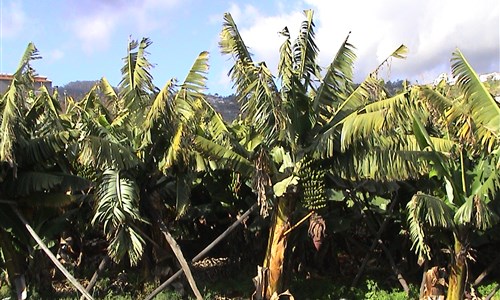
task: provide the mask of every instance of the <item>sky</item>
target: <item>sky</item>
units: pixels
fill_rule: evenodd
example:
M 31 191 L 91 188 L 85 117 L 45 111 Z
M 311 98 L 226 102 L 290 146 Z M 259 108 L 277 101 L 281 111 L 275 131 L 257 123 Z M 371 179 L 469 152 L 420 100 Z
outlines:
M 1 0 L 1 38 L 0 73 L 14 73 L 28 42 L 33 42 L 43 58 L 32 63 L 38 74 L 48 77 L 56 87 L 76 80 L 98 80 L 104 76 L 115 86 L 121 81 L 121 70 L 129 39 L 139 40 L 147 36 L 154 42 L 148 49 L 148 58 L 155 66 L 151 72 L 156 86 L 160 88 L 173 76 L 182 82 L 200 51 L 210 51 L 210 68 L 207 85 L 209 94 L 229 95 L 234 91 L 227 74 L 232 64 L 231 58 L 220 54 L 218 43 L 224 12 L 230 12 L 255 61 L 264 61 L 276 75 L 279 50 L 283 38 L 278 34 L 285 26 L 289 28 L 292 38 L 296 37 L 301 22 L 305 19 L 303 10 L 311 8 L 314 12 L 316 42 L 320 50 L 319 59 L 320 66 L 327 67 L 334 57 L 339 47 L 350 31 L 349 41 L 356 47 L 357 58 L 354 65 L 355 82 L 360 82 L 400 45 L 404 44 L 410 49 L 406 60 L 393 60 L 379 75 L 386 80 L 407 79 L 414 83 L 430 83 L 440 74 L 450 72 L 450 57 L 456 48 L 460 49 L 476 72 L 480 74 L 500 71 L 500 0 L 367 0 L 261 0 L 257 1 L 188 0 Z

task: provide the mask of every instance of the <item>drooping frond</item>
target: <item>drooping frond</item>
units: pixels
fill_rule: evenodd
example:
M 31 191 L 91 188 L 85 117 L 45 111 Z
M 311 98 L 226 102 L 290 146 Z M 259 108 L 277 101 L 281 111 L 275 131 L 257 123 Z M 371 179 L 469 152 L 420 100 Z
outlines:
M 26 142 L 25 146 L 19 149 L 20 156 L 19 161 L 19 165 L 30 165 L 51 160 L 55 158 L 56 154 L 63 152 L 72 143 L 76 142 L 77 134 L 76 130 L 71 130 L 67 131 L 62 131 L 41 136 L 41 137 L 34 138 Z
M 206 113 L 205 124 L 200 124 L 201 129 L 213 139 L 211 140 L 220 141 L 227 136 L 229 130 L 226 123 L 220 113 L 216 111 L 212 105 L 204 98 L 202 98 L 203 103 L 202 104 L 203 109 Z
M 444 114 L 448 109 L 454 105 L 453 101 L 452 100 L 436 90 L 437 89 L 431 89 L 430 87 L 426 86 L 418 86 L 414 88 L 419 90 L 421 95 L 424 99 L 427 99 L 427 101 L 432 108 L 437 110 L 444 115 Z
M 326 127 L 328 128 L 336 126 L 348 115 L 352 112 L 360 108 L 369 103 L 371 93 L 379 88 L 380 84 L 374 77 L 369 76 L 341 103 L 334 113 L 334 114 L 328 121 Z
M 81 191 L 90 188 L 90 182 L 78 176 L 56 172 L 23 171 L 24 172 L 19 172 L 17 179 L 14 179 L 12 186 L 8 187 L 7 193 L 12 197 L 25 197 L 34 194 L 41 194 L 51 192 L 69 193 Z M 37 201 L 35 196 L 31 201 Z
M 102 170 L 112 168 L 122 170 L 133 168 L 139 164 L 139 160 L 131 150 L 130 148 L 118 143 L 110 141 L 106 138 L 95 136 L 87 136 L 80 144 L 80 151 L 77 158 L 80 163 L 84 165 L 89 165 Z
M 462 190 L 455 184 L 455 182 L 452 177 L 450 170 L 447 166 L 446 159 L 441 152 L 437 151 L 432 140 L 426 130 L 424 126 L 418 117 L 413 117 L 413 132 L 420 146 L 421 150 L 429 151 L 429 158 L 434 162 L 434 166 L 439 176 L 445 177 L 453 186 L 453 190 L 456 191 Z
M 350 95 L 337 109 L 327 123 L 320 127 L 317 127 L 315 134 L 317 137 L 315 141 L 314 149 L 313 151 L 322 158 L 328 158 L 334 156 L 334 152 L 340 151 L 339 146 L 338 139 L 340 136 L 340 128 L 341 130 L 340 122 L 348 115 L 368 102 L 369 98 L 369 92 L 368 88 L 371 83 L 376 81 L 369 77 L 353 92 Z
M 101 114 L 98 119 L 100 124 L 108 129 L 108 131 L 114 135 L 118 140 L 123 141 L 127 140 L 128 138 L 132 139 L 131 134 L 128 130 L 129 129 L 128 125 L 128 121 L 129 121 L 131 117 L 129 111 L 123 111 L 122 113 L 114 118 L 110 124 L 107 118 Z
M 376 70 L 369 75 L 340 105 L 336 110 L 326 126 L 325 126 L 327 131 L 334 127 L 340 122 L 348 115 L 354 111 L 362 107 L 369 102 L 371 94 L 375 91 L 379 90 L 381 83 L 377 80 L 376 75 L 379 66 Z M 390 57 L 403 58 L 405 57 L 404 54 L 407 49 L 402 45 L 391 54 L 384 62 L 388 60 Z
M 451 62 L 452 74 L 456 77 L 458 86 L 464 94 L 465 98 L 465 103 L 467 104 L 476 126 L 474 130 L 479 142 L 490 151 L 494 150 L 494 146 L 499 144 L 500 138 L 500 108 L 474 71 L 458 48 L 453 54 Z
M 57 131 L 64 130 L 63 121 L 61 117 L 61 107 L 58 99 L 57 98 L 57 94 L 51 95 L 45 86 L 43 86 L 38 90 L 38 94 L 33 104 L 27 113 L 25 119 L 27 130 L 41 134 L 49 134 Z
M 314 146 L 314 152 L 322 158 L 328 158 L 334 156 L 334 151 L 340 151 L 340 133 L 342 129 L 342 124 L 349 115 L 366 106 L 371 101 L 372 93 L 380 89 L 380 82 L 371 76 L 368 76 L 345 100 L 340 103 L 328 121 L 322 127 L 317 127 L 314 133 L 317 137 Z
M 148 145 L 152 143 L 152 129 L 157 128 L 161 128 L 161 121 L 165 121 L 166 118 L 170 118 L 172 114 L 172 108 L 168 102 L 173 100 L 174 94 L 174 87 L 176 82 L 175 79 L 170 79 L 156 96 L 151 106 L 148 111 L 142 126 L 143 135 L 142 146 Z M 168 130 L 165 127 L 164 130 Z
M 0 161 L 5 161 L 12 165 L 15 161 L 14 152 L 14 145 L 17 139 L 16 130 L 18 123 L 22 120 L 20 115 L 19 106 L 20 91 L 17 88 L 16 82 L 12 82 L 9 88 L 2 98 L 2 116 L 0 130 L 1 137 L 0 138 Z
M 208 62 L 208 52 L 203 51 L 198 55 L 189 72 L 176 95 L 174 102 L 174 113 L 178 114 L 182 121 L 183 122 L 189 122 L 195 112 L 195 102 L 204 97 L 203 94 L 206 88 L 206 76 L 209 67 Z
M 198 125 L 201 121 L 204 113 L 203 108 L 204 99 L 205 95 L 203 94 L 206 87 L 206 74 L 208 70 L 208 52 L 202 52 L 196 59 L 188 74 L 170 104 L 172 106 L 164 110 L 165 113 L 163 117 L 167 120 L 164 130 L 169 132 L 167 144 L 163 157 L 159 163 L 160 170 L 164 171 L 176 164 L 188 166 L 191 155 L 188 149 L 190 149 L 191 137 L 194 135 Z
M 359 181 L 368 179 L 383 182 L 388 182 L 401 180 L 416 179 L 428 174 L 430 167 L 428 163 L 419 160 L 425 154 L 421 151 L 387 149 L 382 148 L 363 149 L 359 147 L 354 149 L 350 149 L 343 153 L 338 153 L 328 160 L 328 164 L 334 176 L 351 181 Z
M 47 107 L 48 112 L 53 119 L 57 121 L 56 123 L 59 127 L 61 125 L 59 121 L 59 115 L 61 111 L 61 107 L 58 98 L 57 100 L 57 95 L 54 91 L 54 95 L 51 95 L 44 84 L 38 91 L 40 94 L 39 98 L 45 100 L 41 103 L 44 103 Z
M 294 73 L 294 67 L 293 60 L 289 29 L 286 27 L 279 33 L 285 37 L 285 41 L 283 43 L 280 48 L 280 59 L 278 65 L 278 79 L 281 80 L 282 92 L 291 92 L 293 89 L 292 85 Z
M 82 110 L 87 112 L 94 111 L 96 108 L 96 103 L 99 101 L 97 93 L 98 86 L 94 85 L 85 95 L 78 103 L 78 105 Z
M 159 169 L 164 172 L 178 162 L 187 163 L 187 159 L 185 156 L 185 152 L 181 153 L 183 146 L 183 142 L 185 131 L 185 126 L 182 122 L 177 126 L 177 130 L 174 135 L 170 139 L 168 147 L 165 152 L 163 159 L 159 162 Z
M 141 108 L 148 99 L 148 95 L 154 91 L 155 89 L 152 76 L 149 71 L 153 66 L 147 59 L 148 52 L 146 50 L 152 43 L 149 38 L 144 38 L 139 42 L 133 39 L 128 43 L 127 56 L 123 59 L 125 63 L 121 70 L 122 74 L 122 79 L 119 84 L 119 97 L 124 100 L 124 108 L 134 112 Z
M 78 123 L 76 125 L 83 129 L 80 133 L 81 136 L 79 140 L 83 140 L 86 136 L 93 136 L 102 138 L 110 140 L 114 142 L 118 142 L 116 138 L 111 134 L 106 126 L 101 126 L 102 121 L 97 120 L 98 116 L 94 115 L 94 114 L 81 111 L 81 115 Z
M 76 112 L 77 108 L 77 104 L 73 98 L 71 96 L 64 94 L 64 97 L 63 95 L 64 100 L 63 100 L 66 105 L 64 113 L 60 116 L 68 120 L 76 120 L 78 117 Z
M 418 101 L 413 91 L 407 91 L 399 94 L 393 97 L 368 104 L 361 109 L 354 112 L 349 115 L 342 120 L 341 148 L 344 152 L 354 141 L 367 140 L 381 136 L 388 135 L 397 131 L 404 134 L 411 131 L 411 120 L 413 116 L 422 116 L 427 114 L 426 109 Z
M 380 181 L 384 182 L 413 179 L 417 179 L 427 175 L 431 171 L 430 156 L 433 154 L 427 150 L 421 150 L 420 146 L 414 136 L 409 134 L 407 135 L 393 134 L 388 136 L 380 136 L 374 141 L 360 140 L 353 144 L 344 152 L 337 152 L 333 157 L 328 160 L 328 166 L 332 170 L 333 175 L 346 180 L 357 181 L 368 179 Z M 457 144 L 452 141 L 445 139 L 430 137 L 436 150 L 448 156 L 457 149 Z
M 377 112 L 367 112 L 360 115 L 356 113 L 351 114 L 351 115 L 343 120 L 341 139 L 341 151 L 345 151 L 354 141 L 358 141 L 360 139 L 365 139 L 374 132 L 376 134 L 382 132 L 385 123 L 386 124 L 384 116 Z
M 109 242 L 108 250 L 108 254 L 115 262 L 120 262 L 123 257 L 128 254 L 131 265 L 136 265 L 142 256 L 144 241 L 134 229 L 130 225 L 144 221 L 139 212 L 139 188 L 133 180 L 125 177 L 118 171 L 109 169 L 104 171 L 101 182 L 97 185 L 96 198 L 97 203 L 94 216 L 92 220 L 92 224 L 102 223 L 104 227 L 104 231 Z
M 99 85 L 97 82 L 87 93 L 82 99 L 81 101 L 77 103 L 77 106 L 88 115 L 97 116 L 101 115 L 105 116 L 109 123 L 112 119 L 111 114 L 108 109 L 101 101 L 99 94 Z
M 118 96 L 115 90 L 109 82 L 104 76 L 100 81 L 100 88 L 104 95 L 104 101 L 107 106 L 111 108 L 112 112 L 112 113 L 116 114 L 120 112 L 120 111 L 124 109 L 124 106 L 123 99 L 118 98 Z
M 435 124 L 443 129 L 446 134 L 452 136 L 457 136 L 462 142 L 472 144 L 471 141 L 475 140 L 472 130 L 473 122 L 466 106 L 463 102 L 463 97 L 459 97 L 456 99 L 452 99 L 443 94 L 440 87 L 432 88 L 425 86 L 422 87 L 415 87 L 420 93 L 422 99 L 426 101 Z
M 178 217 L 184 215 L 190 203 L 191 189 L 192 184 L 191 182 L 192 178 L 187 174 L 182 173 L 178 173 L 176 176 L 176 211 Z
M 145 242 L 139 233 L 133 227 L 127 226 L 118 226 L 113 235 L 110 234 L 111 239 L 109 241 L 108 249 L 108 253 L 109 257 L 113 259 L 117 263 L 121 261 L 126 254 L 129 256 L 129 260 L 131 265 L 133 266 L 137 265 L 141 258 L 144 250 L 144 246 Z
M 231 55 L 235 63 L 228 73 L 235 86 L 239 95 L 247 86 L 251 82 L 255 80 L 255 76 L 254 71 L 255 67 L 251 55 L 240 34 L 231 14 L 225 12 L 223 26 L 220 36 L 219 46 L 223 55 Z
M 229 73 L 232 80 L 237 91 L 236 95 L 238 100 L 242 106 L 242 110 L 250 124 L 268 140 L 269 147 L 272 147 L 275 142 L 283 137 L 285 133 L 284 128 L 286 120 L 283 111 L 282 102 L 272 74 L 264 63 L 254 64 L 246 46 L 242 39 L 235 23 L 230 14 L 226 13 L 224 16 L 224 22 L 219 45 L 223 54 L 228 54 L 232 56 L 234 60 L 234 64 Z
M 252 163 L 248 159 L 227 147 L 222 146 L 212 141 L 200 136 L 196 136 L 194 141 L 198 150 L 208 156 L 208 158 L 214 160 L 218 164 L 218 168 L 224 169 L 224 168 L 233 170 L 244 175 L 250 175 L 254 168 Z
M 458 224 L 466 225 L 470 225 L 480 230 L 485 230 L 491 227 L 498 222 L 498 217 L 493 210 L 487 206 L 483 198 L 477 195 L 472 195 L 464 202 L 456 212 L 454 217 L 454 221 Z
M 449 135 L 457 137 L 459 141 L 463 142 L 464 147 L 475 152 L 483 152 L 484 147 L 482 143 L 477 142 L 477 138 L 478 126 L 475 121 L 471 111 L 471 104 L 463 94 L 454 99 L 449 98 L 438 91 L 438 89 L 432 89 L 428 87 L 421 88 L 421 94 L 427 101 L 438 124 L 442 126 Z M 494 147 L 495 139 L 491 139 L 492 144 L 489 146 Z
M 474 166 L 474 169 L 469 173 L 473 175 L 473 180 L 471 184 L 471 194 L 476 195 L 488 203 L 495 198 L 497 194 L 500 190 L 500 172 L 497 171 L 500 169 L 500 150 L 496 150 L 496 152 L 480 158 Z
M 430 259 L 430 248 L 426 241 L 427 237 L 424 229 L 428 226 L 449 229 L 453 227 L 453 214 L 451 209 L 439 198 L 419 192 L 413 196 L 407 205 L 410 237 L 413 241 L 412 249 L 414 249 L 419 258 L 419 262 L 424 258 Z
M 352 91 L 353 64 L 356 57 L 353 46 L 348 41 L 349 35 L 348 35 L 338 51 L 334 59 L 328 68 L 314 99 L 313 109 L 317 116 L 317 121 L 320 126 L 323 126 L 332 116 L 339 104 L 343 102 L 351 95 Z
M 408 51 L 408 48 L 404 45 L 402 44 L 395 50 L 383 61 L 382 61 L 372 73 L 376 76 L 378 76 L 378 72 L 379 72 L 381 68 L 390 63 L 390 62 L 393 58 L 402 59 L 406 59 Z
M 208 64 L 209 54 L 207 51 L 202 51 L 198 56 L 192 66 L 182 85 L 180 90 L 185 89 L 192 93 L 194 97 L 198 97 L 205 91 L 206 87 L 206 82 L 207 78 L 206 76 L 208 72 L 209 66 Z
M 35 43 L 30 42 L 27 46 L 16 71 L 14 74 L 14 82 L 17 81 L 28 83 L 33 82 L 34 70 L 30 66 L 30 62 L 33 60 L 40 59 L 41 57 L 37 49 L 34 44 Z M 27 80 L 29 82 L 24 82 Z
M 0 103 L 1 113 L 0 138 L 0 161 L 4 161 L 12 165 L 15 163 L 14 146 L 18 140 L 20 133 L 20 129 L 24 122 L 24 116 L 22 116 L 21 111 L 26 105 L 25 84 L 30 88 L 33 81 L 34 71 L 30 66 L 31 60 L 40 58 L 38 51 L 33 43 L 29 43 L 22 57 L 13 79 L 7 91 L 3 96 Z
M 176 83 L 176 79 L 169 79 L 162 89 L 156 96 L 151 106 L 148 111 L 145 119 L 143 125 L 146 131 L 154 127 L 156 122 L 161 119 L 161 118 L 169 106 L 167 105 L 169 100 L 170 102 L 173 97 L 174 93 L 174 87 Z
M 281 98 L 274 83 L 273 77 L 270 71 L 264 63 L 261 63 L 256 71 L 257 79 L 249 84 L 243 93 L 246 100 L 242 105 L 242 110 L 251 124 L 267 141 L 269 147 L 272 148 L 275 142 L 283 138 L 285 131 L 286 118 L 284 114 Z
M 305 10 L 304 12 L 306 19 L 302 23 L 299 32 L 299 34 L 293 45 L 293 54 L 295 69 L 300 79 L 305 81 L 305 84 L 309 84 L 314 75 L 315 76 L 319 75 L 319 68 L 316 62 L 316 58 L 318 53 L 318 48 L 314 40 L 315 36 L 314 29 L 313 14 L 313 10 Z
M 431 136 L 430 139 L 432 143 L 435 150 L 442 153 L 447 156 L 450 156 L 452 152 L 454 152 L 459 148 L 459 144 L 452 140 L 445 138 L 440 138 Z M 397 137 L 396 140 L 402 142 L 396 145 L 399 149 L 409 151 L 422 151 L 421 147 L 417 140 L 415 136 L 410 134 L 402 137 Z M 384 148 L 391 148 L 391 146 L 382 144 Z

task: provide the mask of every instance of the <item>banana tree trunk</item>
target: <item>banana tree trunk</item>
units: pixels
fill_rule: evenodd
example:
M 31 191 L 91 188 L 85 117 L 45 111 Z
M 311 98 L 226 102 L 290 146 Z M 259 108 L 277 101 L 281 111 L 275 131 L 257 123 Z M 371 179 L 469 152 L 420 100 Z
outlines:
M 283 292 L 283 278 L 285 253 L 288 239 L 288 235 L 284 234 L 290 227 L 290 219 L 294 206 L 293 196 L 289 194 L 285 194 L 284 196 L 279 197 L 273 214 L 268 243 L 263 269 L 268 271 L 267 272 L 266 280 L 264 281 L 265 287 L 264 299 L 270 299 L 273 294 Z
M 447 300 L 459 300 L 463 299 L 465 284 L 466 267 L 464 246 L 463 245 L 457 236 L 455 236 L 454 254 L 455 256 L 453 260 L 450 272 L 448 285 Z

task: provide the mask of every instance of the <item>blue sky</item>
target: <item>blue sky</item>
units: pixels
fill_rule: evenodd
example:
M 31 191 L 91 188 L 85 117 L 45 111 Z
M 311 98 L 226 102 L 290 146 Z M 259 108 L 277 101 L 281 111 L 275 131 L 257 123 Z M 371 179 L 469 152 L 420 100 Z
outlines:
M 39 74 L 49 77 L 55 86 L 78 80 L 97 80 L 104 76 L 115 86 L 121 79 L 120 70 L 129 38 L 138 39 L 149 37 L 154 42 L 149 48 L 149 59 L 156 65 L 152 72 L 156 85 L 162 87 L 168 79 L 175 77 L 182 81 L 198 54 L 205 50 L 210 52 L 209 92 L 224 95 L 232 93 L 231 84 L 226 75 L 231 65 L 229 58 L 220 55 L 217 43 L 224 12 L 231 12 L 246 43 L 250 47 L 256 61 L 265 60 L 272 70 L 276 70 L 279 48 L 282 41 L 277 33 L 287 25 L 294 37 L 303 18 L 303 9 L 313 9 L 315 13 L 317 43 L 320 50 L 320 65 L 327 66 L 350 30 L 350 42 L 356 46 L 355 80 L 360 81 L 400 44 L 406 44 L 410 50 L 407 60 L 394 62 L 380 74 L 388 80 L 405 79 L 422 83 L 430 82 L 441 73 L 449 72 L 451 52 L 458 46 L 478 73 L 500 72 L 500 3 L 496 0 L 463 1 L 449 0 L 380 0 L 376 1 L 300 0 L 244 1 L 202 0 L 54 0 L 41 1 L 2 0 L 2 40 L 1 73 L 14 72 L 26 45 L 33 41 L 44 59 L 32 63 Z

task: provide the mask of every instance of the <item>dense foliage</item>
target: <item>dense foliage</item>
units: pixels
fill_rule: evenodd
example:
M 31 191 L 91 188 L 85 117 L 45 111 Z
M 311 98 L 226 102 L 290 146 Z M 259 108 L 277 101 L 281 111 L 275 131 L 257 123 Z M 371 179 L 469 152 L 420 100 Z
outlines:
M 173 77 L 160 89 L 153 84 L 147 50 L 152 40 L 131 41 L 127 46 L 120 85 L 113 88 L 104 77 L 96 82 L 75 82 L 64 87 L 67 93 L 34 88 L 32 61 L 40 57 L 34 44 L 29 44 L 10 85 L 0 100 L 0 298 L 14 292 L 14 297 L 74 297 L 76 292 L 53 265 L 87 298 L 152 298 L 159 290 L 152 289 L 182 267 L 189 285 L 180 280 L 173 284 L 177 291 L 159 293 L 158 299 L 176 299 L 190 287 L 196 298 L 216 299 L 220 297 L 247 298 L 254 292 L 255 299 L 339 299 L 400 299 L 439 296 L 455 299 L 495 293 L 500 274 L 495 266 L 499 265 L 500 165 L 500 106 L 493 96 L 495 82 L 483 83 L 458 48 L 451 56 L 451 67 L 456 83 L 418 86 L 401 81 L 387 83 L 377 74 L 395 58 L 406 59 L 407 48 L 402 44 L 359 85 L 352 82 L 355 49 L 347 37 L 326 69 L 319 67 L 312 11 L 306 11 L 298 35 L 294 40 L 286 27 L 280 32 L 283 39 L 276 76 L 264 62 L 255 62 L 243 40 L 231 15 L 225 13 L 220 40 L 220 50 L 234 60 L 229 74 L 236 92 L 227 100 L 205 94 L 209 55 L 201 51 L 182 82 Z M 234 222 L 243 223 L 232 232 L 200 262 L 197 254 Z M 221 104 L 228 101 L 233 104 L 229 115 L 219 113 Z M 96 269 L 97 285 L 90 284 L 87 292 L 83 287 Z

